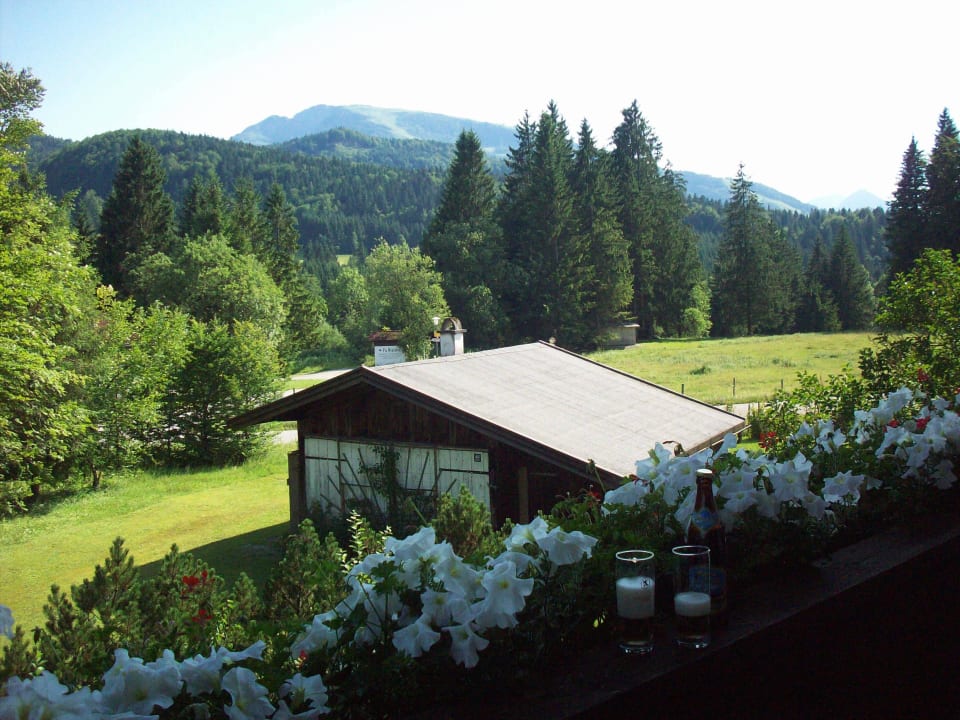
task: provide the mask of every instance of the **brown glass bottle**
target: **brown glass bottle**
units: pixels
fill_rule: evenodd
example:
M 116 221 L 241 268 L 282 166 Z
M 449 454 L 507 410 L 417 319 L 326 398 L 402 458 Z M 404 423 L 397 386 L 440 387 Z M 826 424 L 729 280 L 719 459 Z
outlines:
M 697 492 L 694 509 L 687 527 L 686 542 L 691 545 L 703 545 L 710 548 L 710 568 L 709 591 L 711 598 L 711 622 L 719 626 L 725 626 L 728 620 L 727 557 L 725 529 L 720 518 L 713 492 L 714 476 L 712 469 L 704 468 L 697 471 Z

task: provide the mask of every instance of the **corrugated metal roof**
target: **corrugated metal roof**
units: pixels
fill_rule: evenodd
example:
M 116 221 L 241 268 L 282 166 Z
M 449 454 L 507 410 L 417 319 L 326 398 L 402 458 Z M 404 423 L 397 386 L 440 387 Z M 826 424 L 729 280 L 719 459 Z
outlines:
M 365 381 L 441 412 L 446 408 L 446 414 L 476 419 L 481 426 L 497 428 L 497 435 L 514 437 L 524 445 L 538 445 L 582 463 L 593 460 L 597 467 L 619 477 L 634 472 L 636 460 L 644 458 L 657 442 L 679 442 L 688 452 L 718 441 L 724 434 L 744 427 L 743 418 L 545 343 L 534 343 L 479 352 L 376 367 L 364 367 L 240 417 L 235 424 L 245 425 L 269 420 L 295 418 L 297 410 L 341 389 Z

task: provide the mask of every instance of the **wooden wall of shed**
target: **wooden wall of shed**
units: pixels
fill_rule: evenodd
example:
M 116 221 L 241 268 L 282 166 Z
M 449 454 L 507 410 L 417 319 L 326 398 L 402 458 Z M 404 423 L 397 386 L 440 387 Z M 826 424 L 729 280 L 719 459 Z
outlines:
M 491 513 L 494 524 L 499 527 L 507 517 L 517 522 L 526 522 L 540 510 L 548 512 L 559 498 L 579 492 L 587 479 L 586 475 L 572 473 L 431 411 L 367 386 L 362 386 L 346 391 L 311 408 L 298 424 L 301 437 L 330 437 L 344 439 L 410 443 L 424 445 L 484 449 L 488 451 L 490 459 Z M 521 501 L 517 480 L 525 469 L 528 496 L 526 504 Z M 525 507 L 528 512 L 526 518 L 520 513 Z

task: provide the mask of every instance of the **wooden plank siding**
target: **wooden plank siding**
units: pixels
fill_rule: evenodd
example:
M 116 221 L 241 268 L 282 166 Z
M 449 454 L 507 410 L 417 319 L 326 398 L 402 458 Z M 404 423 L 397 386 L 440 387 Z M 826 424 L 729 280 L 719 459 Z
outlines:
M 566 472 L 540 459 L 518 450 L 428 409 L 363 384 L 346 389 L 325 402 L 309 406 L 298 423 L 298 434 L 301 439 L 299 477 L 305 478 L 304 460 L 302 443 L 304 438 L 333 438 L 387 444 L 400 442 L 421 445 L 486 450 L 489 456 L 491 512 L 494 523 L 499 526 L 507 518 L 520 522 L 528 520 L 521 517 L 521 503 L 518 483 L 521 468 L 526 468 L 528 495 L 526 505 L 532 518 L 538 510 L 549 511 L 558 498 L 579 492 L 588 478 L 585 467 L 583 475 Z M 299 506 L 301 516 L 296 522 L 306 517 L 306 507 Z

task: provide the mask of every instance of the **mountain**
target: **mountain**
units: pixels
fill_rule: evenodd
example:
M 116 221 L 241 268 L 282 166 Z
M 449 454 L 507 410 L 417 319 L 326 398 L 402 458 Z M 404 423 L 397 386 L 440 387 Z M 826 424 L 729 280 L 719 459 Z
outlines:
M 854 193 L 845 197 L 837 195 L 829 196 L 824 196 L 816 198 L 811 201 L 813 205 L 821 209 L 848 209 L 853 210 L 866 208 L 871 209 L 879 207 L 886 208 L 888 202 L 865 190 L 859 190 Z
M 293 118 L 273 116 L 247 128 L 230 139 L 257 145 L 271 145 L 339 128 L 344 128 L 377 138 L 413 139 L 443 142 L 453 144 L 463 129 L 471 129 L 478 135 L 486 153 L 496 156 L 506 155 L 515 138 L 513 128 L 495 124 L 423 112 L 380 108 L 362 105 L 340 106 L 317 105 L 297 113 Z
M 687 195 L 703 197 L 710 200 L 728 201 L 730 197 L 730 185 L 732 178 L 719 178 L 687 171 L 682 171 L 678 173 L 686 181 Z M 773 210 L 785 210 L 799 212 L 805 214 L 813 210 L 816 206 L 801 201 L 765 185 L 754 182 L 751 189 L 757 197 L 761 205 Z
M 342 106 L 317 105 L 298 113 L 292 118 L 273 116 L 247 128 L 230 139 L 256 145 L 280 145 L 288 150 L 314 156 L 327 156 L 412 169 L 432 167 L 445 156 L 448 160 L 440 166 L 445 168 L 452 156 L 452 146 L 464 129 L 472 129 L 479 137 L 490 159 L 491 169 L 499 178 L 507 171 L 502 161 L 516 141 L 514 128 L 432 113 L 380 108 L 362 105 Z M 691 172 L 683 172 L 689 195 L 724 201 L 729 199 L 729 180 Z M 753 189 L 762 204 L 771 209 L 782 209 L 806 213 L 815 207 L 762 184 L 754 183 Z M 440 143 L 450 146 L 446 151 L 436 145 Z

